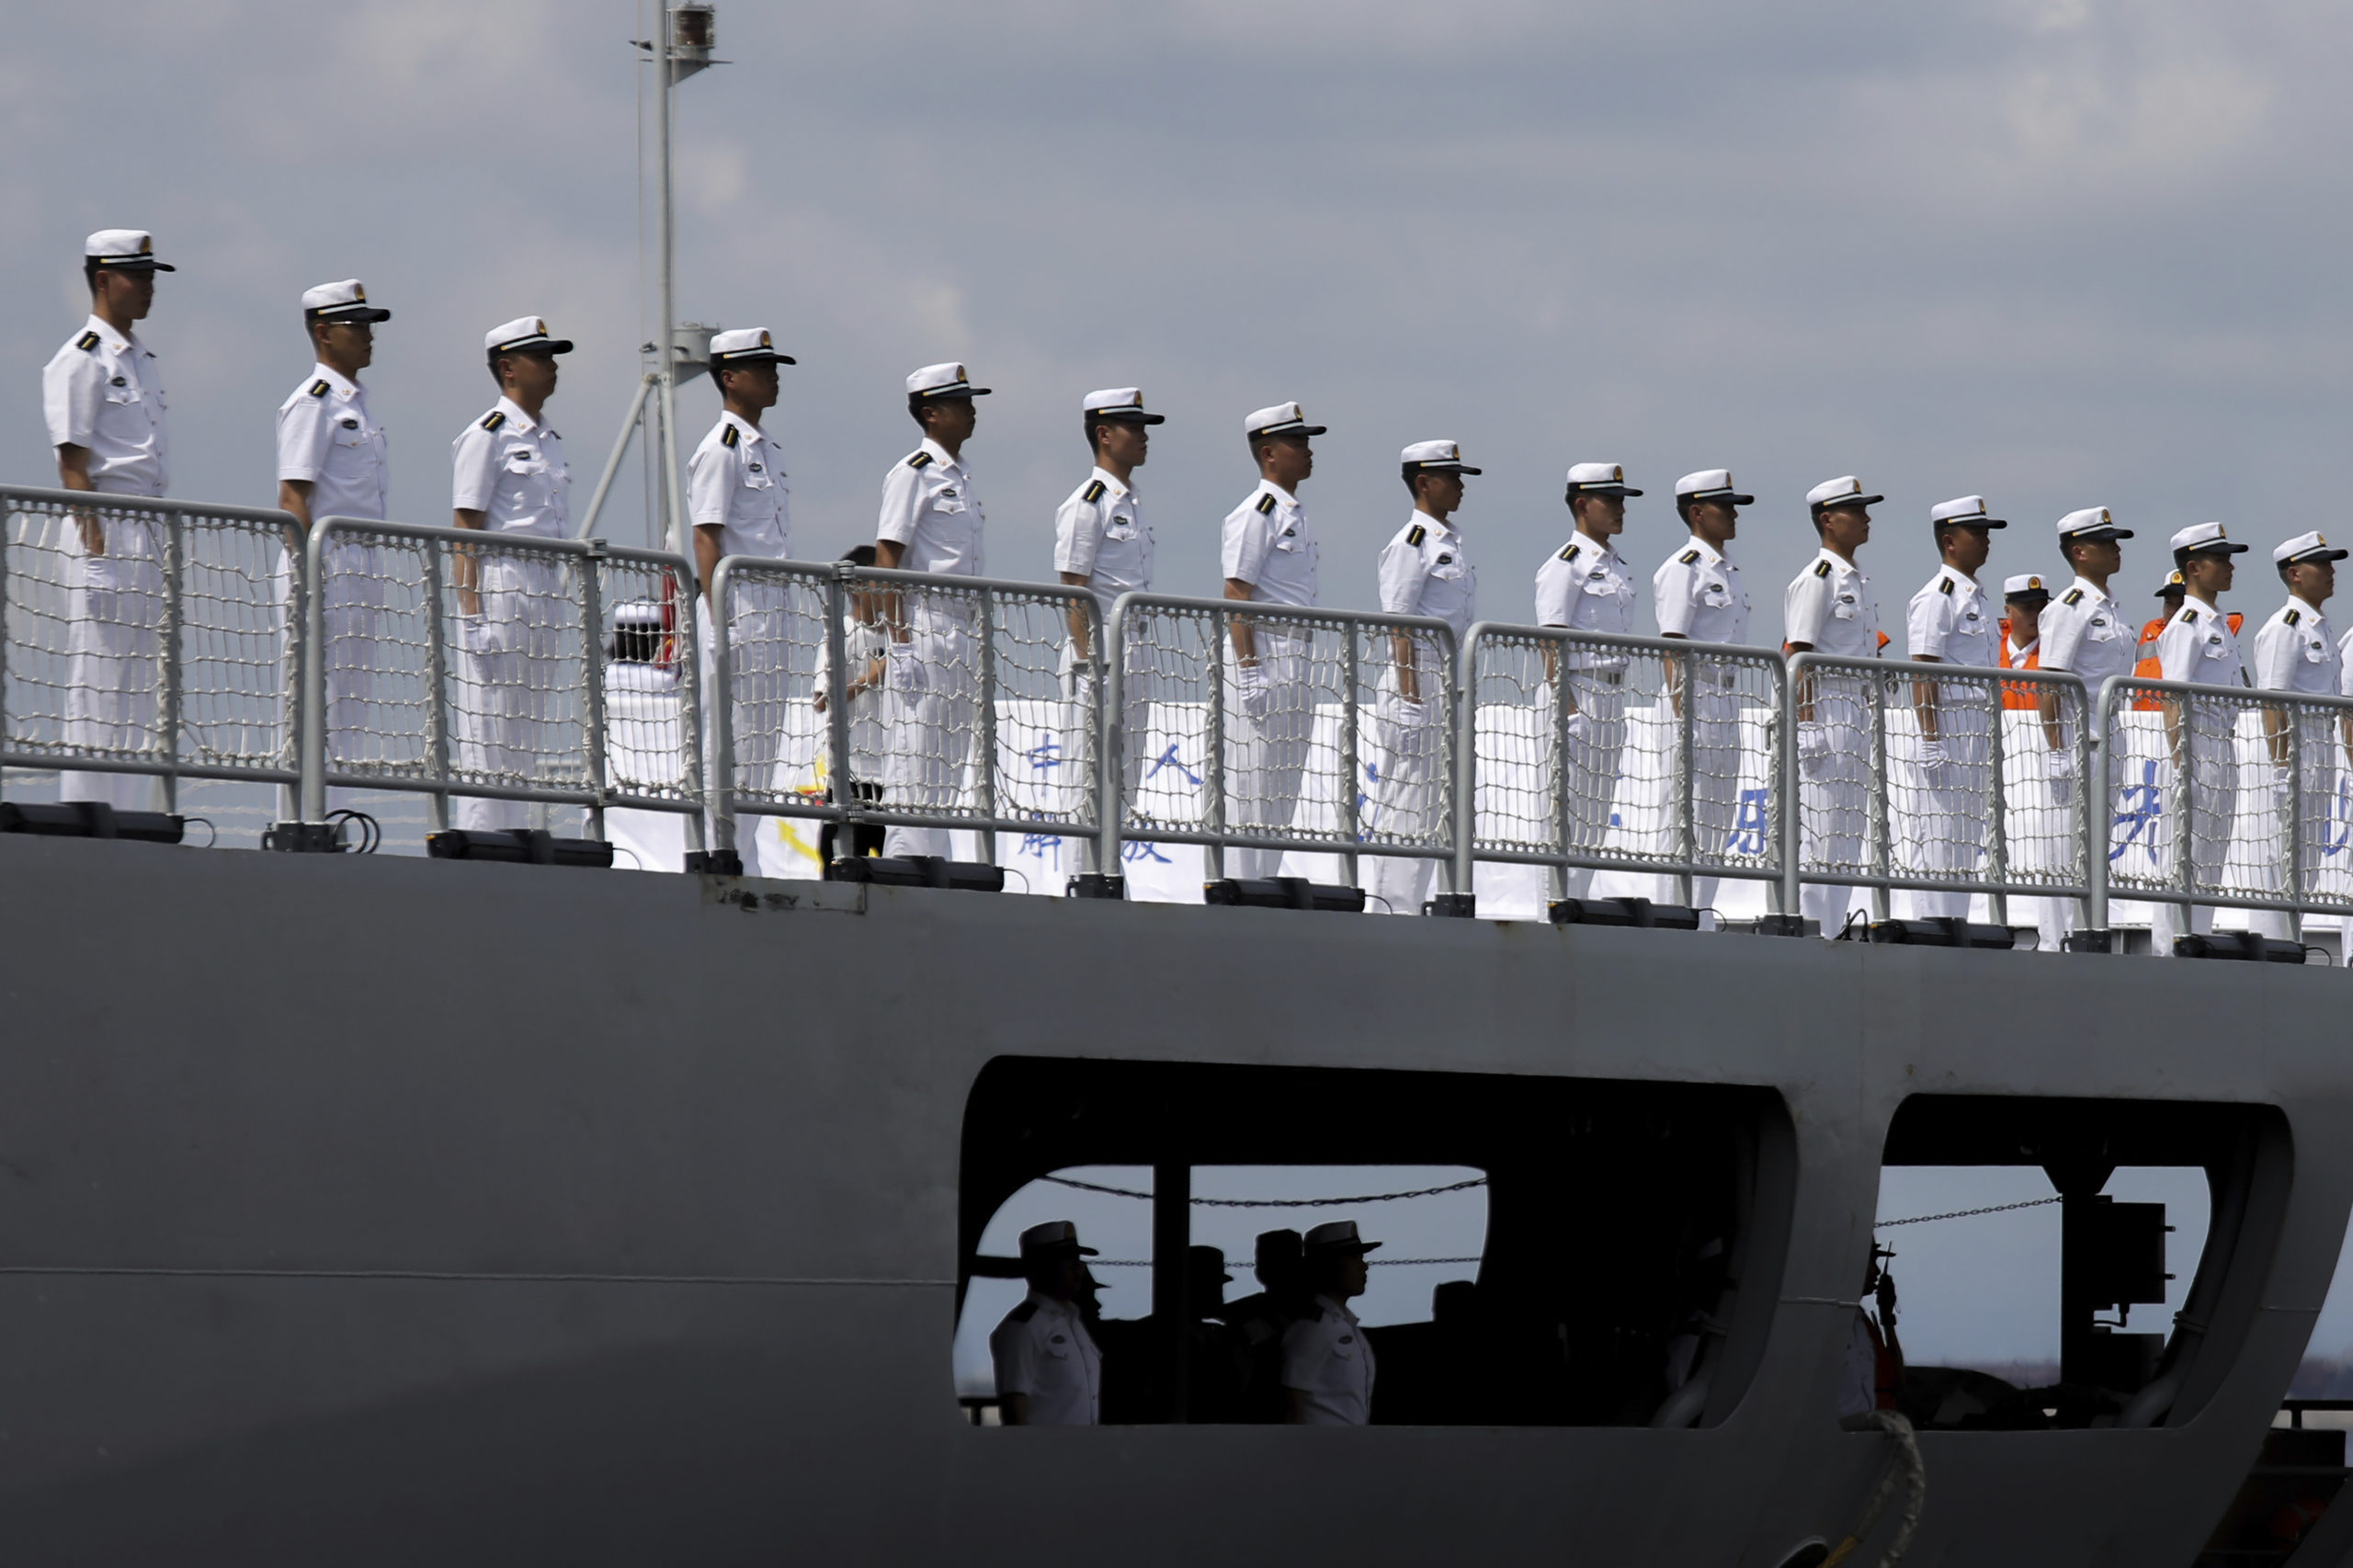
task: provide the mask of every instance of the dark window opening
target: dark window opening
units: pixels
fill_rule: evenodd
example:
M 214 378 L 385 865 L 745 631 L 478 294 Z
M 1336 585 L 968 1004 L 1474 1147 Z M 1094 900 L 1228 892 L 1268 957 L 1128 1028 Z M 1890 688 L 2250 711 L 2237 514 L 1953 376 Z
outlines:
M 1252 1251 L 1257 1234 L 1347 1219 L 1384 1249 L 1368 1256 L 1368 1293 L 1351 1304 L 1377 1361 L 1369 1420 L 1409 1425 L 1696 1425 L 1720 1422 L 1737 1402 L 1759 1358 L 1778 1289 L 1794 1183 L 1794 1143 L 1778 1095 L 1751 1088 L 1492 1075 L 1001 1058 L 983 1070 L 966 1109 L 961 1200 L 958 1391 L 981 1424 L 1000 1417 L 985 1342 L 1025 1290 L 1012 1237 L 1041 1218 L 1073 1220 L 1106 1287 L 1092 1337 L 1100 1350 L 1100 1420 L 1111 1422 L 1254 1422 L 1283 1419 L 1281 1398 L 1268 1399 L 1265 1327 L 1247 1336 L 1232 1309 L 1262 1289 Z M 1302 1209 L 1284 1206 L 1301 1198 L 1366 1199 Z M 1069 1187 L 1071 1180 L 1122 1189 L 1128 1198 Z M 1194 1278 L 1218 1262 L 1233 1283 Z
M 1840 1389 L 1842 1415 L 1874 1403 L 1902 1410 L 1919 1428 L 2013 1430 L 2148 1426 L 2186 1419 L 2210 1392 L 2252 1309 L 2285 1198 L 2285 1122 L 2266 1107 L 1917 1096 L 1901 1106 L 1886 1141 L 1872 1275 Z

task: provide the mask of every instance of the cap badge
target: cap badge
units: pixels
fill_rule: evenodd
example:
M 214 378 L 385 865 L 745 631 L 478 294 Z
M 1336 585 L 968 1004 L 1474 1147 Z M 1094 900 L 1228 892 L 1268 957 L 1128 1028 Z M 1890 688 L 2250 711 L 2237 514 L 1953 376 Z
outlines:
M 2042 580 L 2038 576 L 2029 576 L 2029 591 L 2040 591 L 2043 587 Z
M 764 348 L 773 347 L 769 332 L 763 330 L 760 338 L 760 346 Z
M 535 318 L 536 330 L 539 335 L 547 335 L 549 330 L 543 319 Z

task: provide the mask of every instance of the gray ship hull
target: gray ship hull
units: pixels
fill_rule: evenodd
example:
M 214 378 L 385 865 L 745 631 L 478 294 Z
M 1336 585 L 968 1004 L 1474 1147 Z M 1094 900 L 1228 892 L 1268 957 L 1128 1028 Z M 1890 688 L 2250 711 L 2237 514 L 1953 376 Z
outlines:
M 0 1538 L 25 1562 L 1019 1562 L 1075 1551 L 1119 1563 L 1772 1563 L 1804 1536 L 1838 1538 L 1889 1461 L 1886 1437 L 1840 1429 L 1834 1403 L 1891 1124 L 1912 1096 L 2056 1096 L 2275 1108 L 2268 1152 L 2249 1165 L 2230 1256 L 2201 1282 L 2204 1338 L 2165 1424 L 2141 1430 L 1923 1433 L 1928 1496 L 1911 1564 L 2188 1564 L 2248 1470 L 2324 1301 L 2353 1197 L 2353 1081 L 2342 974 L 2324 971 L 1453 921 L 1408 921 L 421 861 L 247 854 L 0 837 L 6 1032 L 0 1083 Z M 949 1346 L 972 1224 L 959 1208 L 974 1088 L 998 1058 L 1119 1060 L 1751 1087 L 1772 1096 L 1752 1255 L 1722 1392 L 1699 1426 L 999 1428 L 971 1426 L 953 1397 Z M 2036 1030 L 1985 1028 L 1991 999 Z M 1046 971 L 1063 1005 L 1033 1005 Z

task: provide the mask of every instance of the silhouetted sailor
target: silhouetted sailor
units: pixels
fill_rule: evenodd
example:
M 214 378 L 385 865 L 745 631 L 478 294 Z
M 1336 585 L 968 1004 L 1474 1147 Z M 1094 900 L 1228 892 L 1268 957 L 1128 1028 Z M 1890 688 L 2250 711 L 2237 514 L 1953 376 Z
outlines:
M 1233 1332 L 1246 1368 L 1239 1419 L 1267 1423 L 1283 1419 L 1280 1381 L 1283 1335 L 1303 1310 L 1306 1301 L 1301 1291 L 1302 1236 L 1296 1230 L 1280 1229 L 1260 1233 L 1255 1241 L 1253 1270 L 1261 1290 L 1224 1304 L 1220 1314 Z
M 1285 1396 L 1285 1419 L 1288 1424 L 1359 1426 L 1369 1424 L 1376 1375 L 1375 1354 L 1347 1302 L 1365 1292 L 1368 1273 L 1365 1255 L 1382 1244 L 1361 1242 L 1354 1221 L 1337 1221 L 1317 1225 L 1305 1233 L 1302 1253 L 1306 1286 L 1313 1295 L 1305 1314 L 1290 1325 L 1284 1335 L 1281 1380 Z
M 1085 1324 L 1083 1308 L 1091 1296 L 1092 1278 L 1084 1259 L 1096 1252 L 1080 1244 L 1072 1222 L 1054 1220 L 1022 1232 L 1019 1246 L 1029 1293 L 990 1335 L 990 1346 L 1004 1424 L 1010 1426 L 1093 1426 L 1099 1421 L 1101 1362 L 1097 1344 Z

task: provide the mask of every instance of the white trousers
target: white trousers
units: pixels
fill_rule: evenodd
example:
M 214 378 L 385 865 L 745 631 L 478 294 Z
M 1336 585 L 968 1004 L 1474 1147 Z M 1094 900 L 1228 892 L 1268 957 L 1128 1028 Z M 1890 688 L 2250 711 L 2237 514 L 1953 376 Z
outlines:
M 1571 669 L 1563 673 L 1581 724 L 1572 723 L 1574 731 L 1562 748 L 1554 789 L 1556 801 L 1565 796 L 1566 848 L 1572 853 L 1596 855 L 1607 848 L 1628 726 L 1625 712 L 1622 672 Z M 1588 867 L 1564 869 L 1563 896 L 1581 899 L 1588 895 L 1596 869 Z
M 565 690 L 563 658 L 579 643 L 578 612 L 563 591 L 562 570 L 553 562 L 492 555 L 481 560 L 477 581 L 480 612 L 463 623 L 458 710 L 460 772 L 478 781 L 520 788 L 540 784 L 570 745 L 564 718 L 574 694 Z M 469 830 L 519 829 L 529 824 L 529 801 L 460 796 L 456 804 L 455 825 Z
M 1802 815 L 1805 833 L 1803 860 L 1809 869 L 1861 869 L 1861 856 L 1869 822 L 1870 735 L 1865 704 L 1859 697 L 1838 690 L 1839 676 L 1817 671 L 1814 714 L 1828 736 L 1828 753 L 1805 767 L 1801 782 Z M 1803 915 L 1819 923 L 1824 938 L 1836 937 L 1854 898 L 1851 885 L 1806 884 L 1802 896 Z
M 1245 711 L 1230 649 L 1224 664 L 1225 694 L 1227 822 L 1234 829 L 1280 832 L 1289 830 L 1296 814 L 1314 718 L 1306 642 L 1275 635 L 1259 627 L 1256 643 L 1267 696 L 1265 710 L 1255 718 Z M 1233 878 L 1265 878 L 1278 875 L 1285 851 L 1279 847 L 1227 850 L 1226 873 Z
M 734 789 L 766 792 L 774 788 L 786 721 L 789 653 L 783 589 L 771 584 L 750 583 L 738 585 L 733 593 L 729 633 L 733 689 L 729 694 Z M 717 702 L 714 623 L 707 599 L 697 597 L 703 759 L 708 786 L 715 792 L 723 765 L 716 740 Z M 737 813 L 733 819 L 734 845 L 746 876 L 763 876 L 760 829 L 767 817 Z
M 1988 693 L 1975 687 L 1945 688 L 1938 711 L 1938 738 L 1947 761 L 1934 768 L 1915 761 L 1910 812 L 1905 812 L 1904 858 L 1926 875 L 1972 879 L 1984 872 L 1985 828 L 1993 804 L 1989 715 L 1983 704 Z M 1967 918 L 1972 894 L 1949 889 L 1923 889 L 1914 892 L 1914 907 L 1921 917 Z
M 393 556 L 369 544 L 342 541 L 327 551 L 324 563 L 321 612 L 324 636 L 325 767 L 330 772 L 406 759 L 374 737 L 375 675 L 383 662 L 390 597 L 386 571 Z M 292 559 L 281 551 L 273 574 L 287 690 L 285 709 L 290 715 L 299 710 L 301 696 L 299 651 L 305 630 L 297 622 Z M 332 810 L 350 803 L 351 791 L 339 788 L 328 790 L 327 804 Z
M 2233 882 L 2227 859 L 2237 815 L 2237 769 L 2234 742 L 2228 717 L 2192 709 L 2187 742 L 2189 858 L 2186 882 L 2194 890 L 2211 890 Z M 2152 942 L 2156 957 L 2174 957 L 2174 941 L 2185 934 L 2208 934 L 2213 929 L 2214 911 L 2211 906 L 2192 906 L 2185 927 L 2180 905 L 2158 901 L 2153 904 Z M 2174 829 L 2169 828 L 2157 860 L 2170 880 L 2182 880 Z
M 64 739 L 69 746 L 93 752 L 158 758 L 162 739 L 164 579 L 160 548 L 154 529 L 142 520 L 105 520 L 107 553 L 92 556 L 76 548 L 68 563 L 68 630 Z M 67 769 L 61 776 L 60 799 L 70 801 L 104 801 L 123 810 L 153 810 L 160 802 L 159 781 L 148 776 Z
M 1408 703 L 1393 690 L 1384 691 L 1376 708 L 1375 724 L 1381 775 L 1373 795 L 1374 812 L 1367 826 L 1389 838 L 1427 839 L 1444 825 L 1437 819 L 1443 803 L 1447 728 L 1452 714 L 1443 695 L 1430 692 L 1424 700 Z M 1380 905 L 1367 912 L 1407 915 L 1421 915 L 1439 865 L 1432 858 L 1379 856 L 1373 858 L 1364 883 L 1367 893 Z
M 2295 831 L 2290 843 L 2290 792 L 2273 787 L 2262 791 L 2274 813 L 2268 843 L 2279 897 L 2291 892 L 2285 873 L 2292 854 L 2299 869 L 2298 883 L 2309 898 L 2325 862 L 2322 852 L 2329 838 L 2336 789 L 2338 747 L 2329 731 L 2334 726 L 2334 715 L 2298 714 L 2295 719 L 2301 733 L 2292 749 Z M 2255 911 L 2248 925 L 2259 934 L 2282 939 L 2290 938 L 2290 915 L 2281 911 Z
M 883 764 L 884 801 L 892 809 L 942 812 L 956 805 L 979 716 L 978 642 L 961 603 L 944 607 L 926 606 L 912 591 L 908 597 L 911 650 L 904 655 L 921 666 L 921 690 L 886 689 L 888 750 Z M 892 824 L 885 834 L 884 855 L 949 857 L 951 852 L 950 828 Z M 981 758 L 980 766 L 994 767 L 995 758 Z
M 1738 831 L 1741 752 L 1737 695 L 1710 678 L 1711 672 L 1701 671 L 1687 693 L 1692 719 L 1692 761 L 1688 783 L 1692 807 L 1692 850 L 1703 864 L 1726 856 Z M 1662 826 L 1659 853 L 1679 856 L 1679 826 L 1674 819 L 1677 795 L 1671 791 L 1666 801 L 1667 818 Z M 1721 878 L 1693 874 L 1691 898 L 1694 908 L 1713 908 Z M 1678 736 L 1680 721 L 1670 692 L 1661 695 L 1657 710 L 1669 736 Z M 1674 739 L 1665 776 L 1685 789 L 1679 756 L 1679 739 Z M 1659 898 L 1671 903 L 1678 899 L 1676 880 L 1661 879 Z

